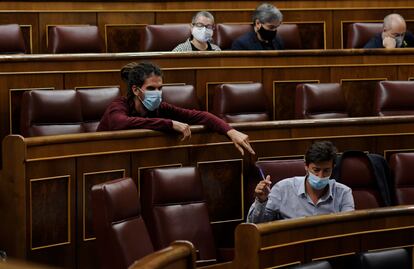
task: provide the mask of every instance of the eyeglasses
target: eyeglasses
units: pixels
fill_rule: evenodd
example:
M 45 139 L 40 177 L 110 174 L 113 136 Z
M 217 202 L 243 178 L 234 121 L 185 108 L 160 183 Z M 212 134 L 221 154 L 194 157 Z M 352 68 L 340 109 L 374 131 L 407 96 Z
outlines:
M 204 28 L 204 27 L 210 30 L 214 30 L 215 26 L 216 25 L 212 25 L 208 24 L 210 25 L 205 25 L 202 23 L 192 23 L 192 25 L 198 28 Z

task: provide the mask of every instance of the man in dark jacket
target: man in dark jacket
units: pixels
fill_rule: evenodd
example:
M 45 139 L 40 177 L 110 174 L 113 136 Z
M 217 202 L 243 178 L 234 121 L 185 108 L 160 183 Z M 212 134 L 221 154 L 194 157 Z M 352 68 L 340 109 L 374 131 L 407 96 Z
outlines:
M 384 19 L 383 28 L 383 32 L 375 35 L 363 48 L 395 48 L 414 47 L 414 35 L 410 32 L 406 32 L 406 23 L 404 19 L 401 15 L 397 14 L 388 14 Z
M 240 37 L 233 42 L 231 50 L 279 50 L 284 49 L 283 43 L 281 39 L 277 35 L 277 29 L 282 22 L 283 18 L 282 12 L 272 5 L 267 3 L 263 3 L 257 7 L 253 15 L 253 29 L 249 32 Z

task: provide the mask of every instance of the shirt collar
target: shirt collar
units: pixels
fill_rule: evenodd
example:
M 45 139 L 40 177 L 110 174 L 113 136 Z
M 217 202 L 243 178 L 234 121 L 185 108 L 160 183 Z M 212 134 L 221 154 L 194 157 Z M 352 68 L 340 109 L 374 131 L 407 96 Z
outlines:
M 296 177 L 298 181 L 299 184 L 298 185 L 297 195 L 299 196 L 307 194 L 305 192 L 305 178 L 307 177 L 303 176 L 305 177 Z
M 321 202 L 326 201 L 331 198 L 332 200 L 333 198 L 333 188 L 334 180 L 332 179 L 330 179 L 328 185 L 329 183 L 329 188 L 327 193 L 323 196 L 320 199 Z

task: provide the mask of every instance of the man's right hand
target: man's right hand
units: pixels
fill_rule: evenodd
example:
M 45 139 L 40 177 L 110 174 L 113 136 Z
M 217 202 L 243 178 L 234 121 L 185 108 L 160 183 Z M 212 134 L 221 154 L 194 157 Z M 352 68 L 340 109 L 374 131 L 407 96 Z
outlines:
M 172 126 L 174 130 L 181 133 L 182 135 L 181 141 L 192 138 L 191 137 L 191 130 L 189 125 L 188 124 L 177 121 L 172 121 Z
M 263 203 L 264 202 L 268 199 L 268 196 L 270 192 L 270 187 L 271 183 L 270 176 L 268 175 L 265 180 L 260 181 L 257 185 L 255 189 L 255 194 L 259 201 Z
M 389 36 L 385 36 L 383 40 L 383 44 L 384 48 L 396 48 L 396 40 L 393 38 Z

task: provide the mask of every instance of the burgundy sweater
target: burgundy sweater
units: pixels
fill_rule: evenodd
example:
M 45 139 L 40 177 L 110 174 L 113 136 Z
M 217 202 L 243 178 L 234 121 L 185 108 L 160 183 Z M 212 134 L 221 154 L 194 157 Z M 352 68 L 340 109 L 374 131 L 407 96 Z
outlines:
M 219 133 L 225 134 L 232 129 L 228 124 L 221 119 L 210 113 L 202 111 L 185 109 L 163 102 L 162 102 L 157 110 L 148 113 L 146 117 L 142 117 L 136 110 L 133 103 L 128 103 L 127 98 L 125 97 L 120 97 L 116 99 L 109 105 L 104 114 L 96 131 L 105 131 L 129 129 L 148 129 L 160 131 L 173 131 L 172 120 L 183 122 L 189 124 L 197 124 L 204 125 L 210 129 Z

